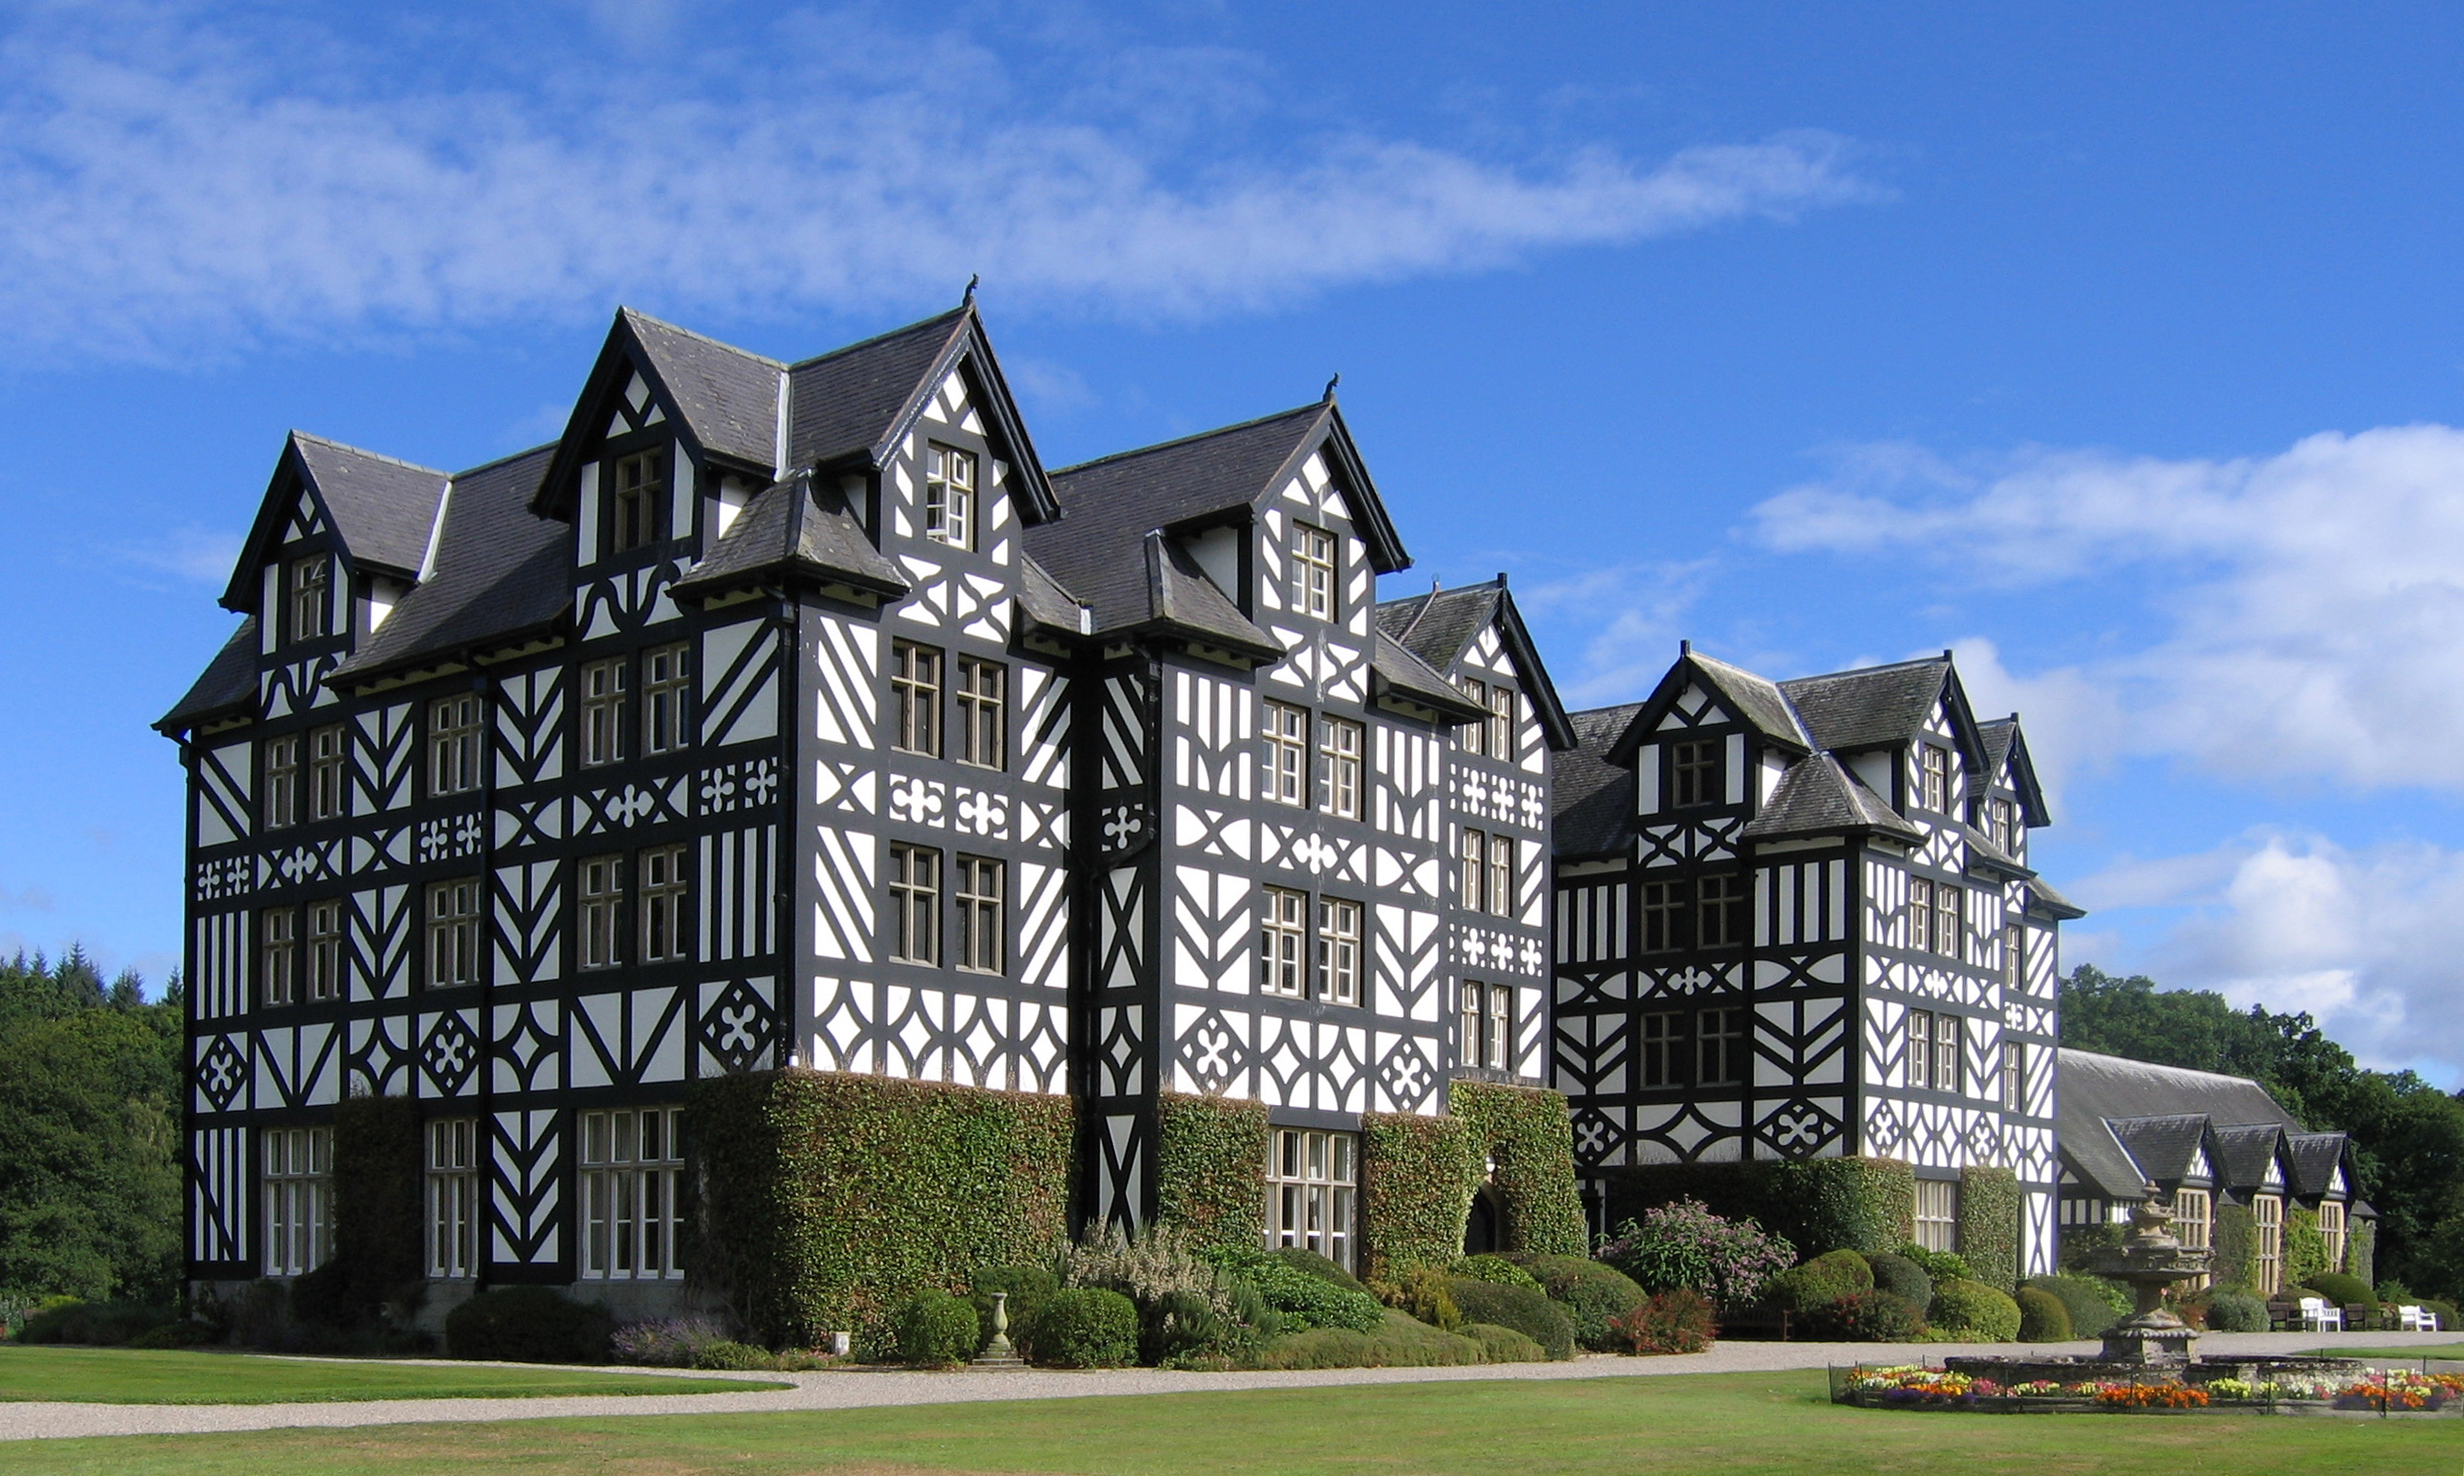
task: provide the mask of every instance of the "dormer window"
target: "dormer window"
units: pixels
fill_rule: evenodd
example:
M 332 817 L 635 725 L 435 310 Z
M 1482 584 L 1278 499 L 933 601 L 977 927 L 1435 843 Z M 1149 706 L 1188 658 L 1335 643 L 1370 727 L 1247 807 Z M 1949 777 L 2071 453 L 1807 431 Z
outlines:
M 1921 804 L 1923 808 L 1938 813 L 1948 813 L 1949 779 L 1948 752 L 1931 744 L 1920 747 L 1921 781 Z
M 323 637 L 331 634 L 330 557 L 322 553 L 293 561 L 289 567 L 289 638 L 298 641 Z
M 1673 803 L 1680 808 L 1718 803 L 1721 789 L 1721 744 L 1717 739 L 1674 743 L 1671 747 L 1671 788 Z
M 1991 839 L 2007 852 L 2013 851 L 2016 843 L 2015 808 L 2011 800 L 1997 797 L 1989 800 L 1986 809 L 1987 832 Z
M 924 520 L 924 533 L 928 539 L 963 549 L 974 549 L 977 460 L 971 452 L 933 444 L 927 450 Z
M 622 456 L 615 461 L 609 548 L 612 553 L 621 553 L 642 547 L 656 540 L 665 485 L 662 463 L 664 448 Z
M 1296 526 L 1293 550 L 1293 603 L 1296 610 L 1312 618 L 1329 621 L 1336 619 L 1336 539 L 1326 530 L 1302 524 Z

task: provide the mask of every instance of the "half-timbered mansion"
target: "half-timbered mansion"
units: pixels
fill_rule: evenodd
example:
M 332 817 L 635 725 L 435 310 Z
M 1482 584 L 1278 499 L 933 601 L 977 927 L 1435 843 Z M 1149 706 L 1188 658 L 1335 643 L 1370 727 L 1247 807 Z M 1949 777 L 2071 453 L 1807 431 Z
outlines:
M 1620 1171 L 1661 1164 L 1853 1154 L 1903 1159 L 1914 1165 L 1916 1239 L 1934 1249 L 1954 1246 L 1963 1171 L 1980 1165 L 2014 1170 L 2021 1188 L 2023 1268 L 2050 1271 L 2054 1257 L 2057 938 L 2059 921 L 2081 915 L 2028 868 L 2028 833 L 2050 822 L 2016 719 L 1981 721 L 1971 712 L 1950 656 L 1775 683 L 1687 648 L 1645 702 L 1574 714 L 1579 747 L 1559 757 L 1555 838 L 1555 1074 L 1574 1109 L 1576 1159 L 1604 1216 Z
M 223 601 L 241 624 L 162 727 L 188 768 L 189 1272 L 204 1283 L 309 1271 L 330 1252 L 333 1108 L 347 1093 L 414 1097 L 425 1117 L 426 1273 L 441 1282 L 573 1284 L 622 1311 L 664 1307 L 679 1288 L 680 1103 L 697 1078 L 790 1065 L 1078 1097 L 1087 1145 L 1080 1218 L 1135 1224 L 1153 1211 L 1159 1092 L 1234 1094 L 1271 1109 L 1264 1239 L 1353 1259 L 1360 1115 L 1445 1112 L 1452 1078 L 1547 1081 L 1550 755 L 1575 739 L 1503 582 L 1378 605 L 1375 582 L 1410 560 L 1334 400 L 1057 472 L 1043 468 L 973 305 L 815 359 L 786 364 L 620 312 L 557 442 L 462 472 L 427 468 L 297 433 L 288 439 Z M 1593 1148 L 1623 1153 L 1629 1130 L 1677 1140 L 1618 1099 L 1587 1114 Z M 1965 714 L 1945 706 L 1941 743 L 1967 774 L 1986 760 Z M 1851 1108 L 1833 1091 L 1805 1129 L 1753 1126 L 1782 1149 Z M 1993 972 L 1984 954 L 1944 1019 L 1980 1009 Z M 1876 876 L 1906 826 L 1868 840 Z M 1751 752 L 1811 748 L 1792 727 Z

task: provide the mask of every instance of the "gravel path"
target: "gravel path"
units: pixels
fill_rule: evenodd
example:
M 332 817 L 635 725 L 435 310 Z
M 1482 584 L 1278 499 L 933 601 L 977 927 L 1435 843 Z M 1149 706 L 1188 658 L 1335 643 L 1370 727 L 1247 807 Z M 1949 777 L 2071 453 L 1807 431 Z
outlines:
M 710 1377 L 774 1377 L 795 1387 L 755 1393 L 478 1399 L 425 1399 L 250 1405 L 134 1405 L 21 1402 L 0 1404 L 0 1440 L 604 1416 L 754 1413 L 970 1402 L 1347 1385 L 1530 1379 L 1574 1379 L 1819 1368 L 1864 1361 L 1937 1359 L 1947 1354 L 2089 1354 L 2097 1344 L 2080 1342 L 2030 1347 L 1739 1342 L 1723 1342 L 1703 1354 L 1639 1359 L 1593 1355 L 1562 1363 L 1296 1372 L 1196 1373 L 1153 1370 L 956 1372 L 856 1371 Z M 2326 1346 L 2381 1347 L 2452 1344 L 2456 1334 L 2214 1334 L 2199 1340 L 2200 1353 L 2297 1353 Z

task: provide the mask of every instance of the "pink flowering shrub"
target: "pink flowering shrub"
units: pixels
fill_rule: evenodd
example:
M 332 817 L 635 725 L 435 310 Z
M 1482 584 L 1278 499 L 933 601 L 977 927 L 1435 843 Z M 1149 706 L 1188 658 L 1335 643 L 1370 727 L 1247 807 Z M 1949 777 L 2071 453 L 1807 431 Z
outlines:
M 1724 1218 L 1690 1197 L 1648 1211 L 1638 1220 L 1629 1220 L 1598 1249 L 1597 1257 L 1654 1293 L 1682 1287 L 1698 1292 L 1716 1307 L 1732 1308 L 1751 1305 L 1771 1276 L 1795 1263 L 1795 1249 L 1786 1238 L 1767 1232 L 1750 1217 Z

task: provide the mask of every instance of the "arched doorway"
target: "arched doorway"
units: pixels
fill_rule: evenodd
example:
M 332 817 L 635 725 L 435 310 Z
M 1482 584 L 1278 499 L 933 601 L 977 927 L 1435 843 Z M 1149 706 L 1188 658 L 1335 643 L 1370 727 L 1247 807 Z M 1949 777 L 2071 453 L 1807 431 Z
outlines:
M 1501 1249 L 1502 1216 L 1492 1187 L 1483 1185 L 1474 1195 L 1467 1216 L 1463 1237 L 1463 1254 L 1470 1255 L 1492 1253 Z

